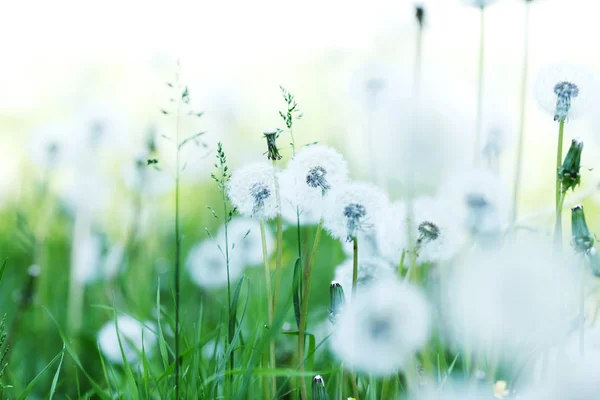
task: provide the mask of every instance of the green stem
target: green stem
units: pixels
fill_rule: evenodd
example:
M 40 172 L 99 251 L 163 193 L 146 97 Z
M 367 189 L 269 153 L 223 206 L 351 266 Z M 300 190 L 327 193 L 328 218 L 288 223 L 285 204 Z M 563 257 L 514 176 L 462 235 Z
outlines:
M 585 268 L 586 266 L 582 259 L 581 266 L 581 271 L 580 294 L 580 321 L 579 344 L 579 348 L 580 354 L 583 359 L 584 356 L 584 348 L 585 340 L 584 342 L 585 332 Z
M 353 270 L 352 291 L 352 297 L 353 301 L 356 295 L 357 286 L 358 274 L 358 239 L 356 235 L 353 239 Z
M 265 225 L 263 220 L 260 220 L 261 242 L 262 244 L 263 260 L 265 271 L 265 278 L 267 299 L 268 325 L 269 329 L 273 329 L 273 317 L 274 313 L 273 307 L 271 281 L 271 276 L 268 258 L 266 239 Z M 269 346 L 270 368 L 274 369 L 276 368 L 275 353 L 275 346 L 274 339 L 271 339 Z M 277 392 L 276 387 L 276 376 L 273 374 L 272 381 L 272 394 L 274 397 Z
M 562 157 L 563 141 L 565 121 L 560 121 L 559 125 L 559 129 L 557 151 L 556 167 L 555 171 L 556 189 L 555 203 L 556 209 L 555 208 L 556 219 L 554 237 L 555 244 L 558 250 L 562 249 L 562 202 L 564 202 L 564 197 L 562 193 L 562 189 L 560 179 L 558 172 L 562 163 Z
M 484 43 L 485 29 L 484 31 L 485 23 L 485 7 L 481 7 L 480 12 L 480 42 L 479 53 L 478 78 L 477 112 L 475 146 L 475 155 L 474 162 L 476 167 L 478 167 L 480 162 L 481 152 L 482 120 L 483 122 L 483 93 L 484 71 Z
M 181 365 L 180 352 L 180 264 L 181 248 L 180 225 L 180 211 L 179 207 L 180 199 L 180 158 L 179 135 L 179 127 L 181 100 L 179 100 L 177 109 L 176 120 L 175 145 L 176 143 L 175 182 L 175 263 L 174 267 L 175 301 L 175 381 L 176 399 L 179 400 L 180 390 L 180 369 Z
M 279 185 L 276 173 L 276 162 L 277 161 L 273 160 L 273 170 L 275 181 L 275 192 L 277 204 L 279 209 L 279 213 L 277 217 L 276 259 L 275 281 L 274 285 L 273 302 L 273 311 L 275 314 L 276 309 L 279 291 L 281 277 L 282 261 L 283 237 L 283 232 L 281 210 L 281 199 Z
M 225 236 L 225 253 L 227 276 L 227 287 L 228 309 L 228 335 L 227 340 L 228 346 L 232 342 L 235 331 L 235 325 L 236 323 L 234 315 L 232 312 L 231 293 L 230 270 L 229 244 L 228 231 L 229 216 L 227 206 L 227 202 L 225 190 L 225 184 L 224 180 L 221 184 L 221 190 L 223 206 L 223 213 L 225 220 L 224 226 Z M 230 369 L 234 370 L 234 351 L 231 351 L 230 356 Z M 231 387 L 233 384 L 233 375 L 229 373 L 229 383 Z M 223 176 L 225 171 L 221 170 Z
M 391 377 L 387 377 L 383 379 L 382 386 L 381 395 L 381 399 L 387 399 L 391 398 L 390 391 L 391 393 L 392 388 L 392 384 L 393 378 Z
M 520 110 L 519 137 L 517 148 L 517 160 L 516 164 L 512 203 L 511 224 L 515 224 L 518 212 L 518 201 L 522 169 L 525 127 L 527 96 L 527 84 L 529 65 L 529 41 L 530 1 L 525 1 L 525 11 L 523 59 L 522 75 L 521 79 Z
M 305 266 L 303 279 L 304 281 L 301 306 L 300 321 L 298 333 L 298 357 L 300 364 L 299 372 L 304 372 L 305 368 L 304 361 L 304 356 L 305 336 L 308 308 L 310 288 L 312 279 L 312 273 L 317 251 L 319 246 L 323 224 L 323 220 L 321 219 L 317 228 L 309 263 Z M 302 400 L 308 400 L 308 394 L 305 376 L 300 379 L 300 388 Z
M 404 267 L 404 263 L 406 254 L 406 250 L 404 249 L 403 248 L 401 255 L 400 262 L 398 268 L 398 277 L 401 277 Z

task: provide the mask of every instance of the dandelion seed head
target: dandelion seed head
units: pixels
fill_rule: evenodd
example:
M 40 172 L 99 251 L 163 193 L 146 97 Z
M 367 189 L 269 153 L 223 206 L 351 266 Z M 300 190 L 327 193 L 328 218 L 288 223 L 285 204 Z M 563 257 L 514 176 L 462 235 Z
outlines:
M 359 251 L 357 282 L 357 287 L 365 287 L 371 285 L 379 280 L 394 279 L 395 275 L 395 271 L 393 267 L 383 259 L 375 257 L 365 257 L 361 256 Z M 344 292 L 349 294 L 352 290 L 353 268 L 353 259 L 349 258 L 335 268 L 334 281 L 343 287 Z M 351 301 L 350 296 L 346 296 L 346 301 Z
M 508 193 L 505 187 L 498 177 L 490 172 L 479 170 L 473 170 L 466 173 L 460 174 L 450 179 L 440 190 L 439 197 L 440 201 L 446 204 L 449 219 L 460 229 L 464 230 L 476 239 L 483 239 L 497 234 L 508 219 Z
M 352 183 L 344 186 L 332 196 L 332 201 L 327 205 L 327 209 L 324 213 L 324 226 L 334 238 L 351 240 L 361 232 L 367 235 L 371 235 L 375 233 L 376 229 L 376 225 L 379 220 L 379 214 L 387 207 L 388 201 L 385 193 L 375 186 L 367 183 Z
M 287 201 L 295 210 L 296 206 L 301 213 L 306 213 L 312 215 L 319 215 L 318 220 L 325 204 L 329 199 L 330 193 L 348 181 L 348 168 L 346 162 L 340 153 L 331 147 L 324 145 L 318 144 L 305 147 L 292 158 L 285 169 L 280 175 L 280 184 L 283 202 Z
M 338 317 L 334 333 L 331 338 L 330 345 L 334 354 L 350 368 L 363 372 L 381 376 L 390 374 L 402 369 L 413 355 L 428 339 L 430 332 L 430 309 L 425 297 L 418 289 L 393 279 L 385 279 L 365 287 L 361 287 L 357 292 L 355 300 L 346 307 Z
M 557 257 L 547 239 L 533 237 L 515 239 L 505 242 L 502 247 L 491 250 L 481 250 L 472 255 L 460 267 L 455 269 L 448 280 L 446 296 L 441 305 L 450 322 L 448 331 L 460 345 L 468 345 L 480 351 L 494 350 L 508 361 L 517 353 L 530 346 L 553 339 L 553 335 L 563 330 L 569 321 L 563 317 L 571 310 L 576 314 L 577 280 L 568 256 Z
M 497 2 L 499 0 L 460 0 L 466 5 L 480 8 L 484 8 Z
M 592 108 L 596 102 L 599 90 L 598 81 L 594 71 L 584 66 L 563 64 L 556 64 L 547 66 L 541 69 L 538 74 L 535 83 L 534 92 L 538 103 L 543 110 L 552 115 L 555 121 L 566 121 L 582 117 L 591 113 Z
M 143 349 L 147 357 L 151 357 L 157 342 L 157 338 L 154 332 L 154 324 L 148 322 L 144 324 L 129 316 L 120 314 L 117 318 L 118 330 L 119 334 L 117 337 L 117 329 L 114 321 L 107 322 L 98 332 L 97 339 L 100 350 L 106 359 L 112 363 L 117 364 L 124 364 L 119 342 L 119 338 L 126 358 L 129 363 L 138 363 Z
M 224 243 L 219 250 L 219 245 L 214 239 L 207 239 L 191 249 L 187 257 L 185 265 L 190 277 L 195 284 L 200 287 L 208 290 L 221 288 L 227 286 L 227 268 Z M 243 272 L 243 267 L 242 258 L 234 257 L 230 257 L 229 264 L 229 277 L 232 282 L 240 278 Z
M 233 172 L 227 188 L 229 198 L 241 215 L 266 220 L 271 219 L 278 215 L 279 209 L 275 194 L 276 187 L 275 172 L 273 166 L 267 162 L 255 162 L 244 165 Z

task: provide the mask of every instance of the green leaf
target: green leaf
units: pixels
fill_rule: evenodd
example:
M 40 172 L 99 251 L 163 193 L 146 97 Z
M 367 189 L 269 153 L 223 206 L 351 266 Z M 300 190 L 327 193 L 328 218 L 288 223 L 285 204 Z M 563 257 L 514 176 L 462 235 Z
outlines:
M 21 394 L 18 398 L 18 400 L 25 399 L 29 396 L 29 394 L 33 389 L 36 383 L 39 381 L 46 371 L 48 371 L 55 362 L 60 358 L 62 363 L 62 357 L 64 353 L 64 346 L 62 351 L 56 355 L 50 362 L 29 384 Z
M 300 258 L 297 258 L 294 268 L 293 277 L 293 302 L 295 318 L 296 319 L 298 330 L 300 327 L 300 321 L 302 298 L 302 288 L 303 266 Z
M 52 400 L 54 393 L 55 393 L 62 364 L 66 347 L 63 343 L 63 349 L 61 353 L 61 356 L 59 364 L 56 372 L 53 379 L 51 387 L 49 396 L 49 400 Z
M 6 258 L 3 263 L 1 267 L 0 268 L 0 283 L 1 281 L 3 276 L 7 265 L 8 258 Z

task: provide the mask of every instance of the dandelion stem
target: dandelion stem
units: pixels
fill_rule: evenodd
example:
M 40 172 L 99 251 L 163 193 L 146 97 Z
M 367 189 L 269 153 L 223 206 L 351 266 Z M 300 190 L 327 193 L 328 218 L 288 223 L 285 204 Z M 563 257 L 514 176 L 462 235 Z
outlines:
M 580 321 L 579 344 L 579 350 L 582 359 L 584 356 L 584 351 L 585 339 L 584 341 L 585 333 L 585 266 L 586 266 L 582 259 L 581 266 L 581 271 L 580 294 L 580 311 L 579 309 L 580 317 Z
M 386 377 L 383 379 L 382 386 L 381 395 L 381 399 L 386 399 L 391 398 L 390 393 L 392 385 L 392 382 L 393 378 L 391 377 Z
M 518 201 L 522 169 L 524 138 L 526 114 L 527 94 L 527 82 L 529 66 L 529 43 L 530 9 L 530 1 L 525 1 L 525 9 L 524 36 L 523 41 L 524 45 L 523 50 L 523 61 L 521 83 L 520 113 L 519 134 L 517 149 L 517 157 L 513 193 L 511 217 L 511 223 L 514 224 L 516 220 L 518 212 Z
M 282 261 L 283 239 L 283 234 L 281 210 L 281 198 L 278 180 L 276 172 L 276 162 L 277 161 L 273 160 L 273 169 L 275 184 L 275 192 L 277 204 L 279 211 L 277 218 L 277 234 L 276 245 L 277 249 L 276 254 L 276 263 L 275 278 L 273 300 L 273 313 L 275 313 L 276 309 L 279 291 L 281 277 Z
M 353 239 L 353 270 L 352 291 L 352 299 L 354 299 L 356 295 L 357 284 L 358 276 L 358 239 L 356 235 Z
M 565 121 L 560 121 L 559 125 L 559 129 L 557 151 L 557 157 L 555 173 L 556 185 L 556 192 L 555 207 L 556 219 L 554 237 L 555 245 L 559 251 L 562 247 L 562 202 L 564 202 L 564 197 L 562 191 L 561 182 L 558 173 L 562 163 L 562 154 L 564 130 Z
M 260 219 L 260 225 L 263 259 L 265 271 L 265 278 L 268 309 L 268 325 L 269 329 L 273 329 L 273 309 L 271 281 L 271 276 L 268 258 L 266 239 L 266 235 L 264 221 Z M 270 367 L 274 370 L 276 366 L 275 359 L 275 346 L 274 339 L 271 339 L 269 346 L 270 356 Z M 272 391 L 274 397 L 277 392 L 276 387 L 276 376 L 272 375 Z
M 481 155 L 480 156 L 481 150 L 482 124 L 483 120 L 483 93 L 484 71 L 484 47 L 485 39 L 484 41 L 485 33 L 485 7 L 480 7 L 480 40 L 479 53 L 478 76 L 478 84 L 477 107 L 476 126 L 475 149 L 475 154 L 474 163 L 477 168 L 479 166 Z
M 300 364 L 300 372 L 304 372 L 304 356 L 305 336 L 308 308 L 308 304 L 313 268 L 321 236 L 323 224 L 323 220 L 321 219 L 317 228 L 309 262 L 305 267 L 303 280 L 304 280 L 302 299 L 299 328 L 298 326 L 298 357 Z M 303 376 L 300 380 L 301 399 L 308 400 L 308 395 L 306 381 Z
M 398 276 L 401 277 L 404 268 L 404 264 L 406 253 L 406 249 L 403 249 L 402 251 L 400 260 L 398 268 Z

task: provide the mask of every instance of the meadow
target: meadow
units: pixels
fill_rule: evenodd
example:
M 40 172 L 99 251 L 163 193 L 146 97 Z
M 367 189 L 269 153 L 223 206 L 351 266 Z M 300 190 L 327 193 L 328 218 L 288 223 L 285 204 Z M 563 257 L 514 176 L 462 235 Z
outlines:
M 530 66 L 530 15 L 543 0 L 518 0 L 524 14 L 522 43 L 514 118 L 485 115 L 491 97 L 486 89 L 486 19 L 503 0 L 462 0 L 455 7 L 471 7 L 477 17 L 474 88 L 467 102 L 442 103 L 427 91 L 426 39 L 430 2 L 410 2 L 413 42 L 409 83 L 398 84 L 394 64 L 367 63 L 354 69 L 347 94 L 361 120 L 339 137 L 307 133 L 307 123 L 329 130 L 327 109 L 311 115 L 319 99 L 303 98 L 281 81 L 272 115 L 277 123 L 254 133 L 248 141 L 236 137 L 215 138 L 205 126 L 209 113 L 197 107 L 184 62 L 171 62 L 153 120 L 161 121 L 133 134 L 115 108 L 98 104 L 82 107 L 75 118 L 37 124 L 20 150 L 25 157 L 13 175 L 12 195 L 0 200 L 0 399 L 276 399 L 311 400 L 365 399 L 456 400 L 461 399 L 594 400 L 600 392 L 600 332 L 597 327 L 600 260 L 595 232 L 598 190 L 594 177 L 597 144 L 580 139 L 581 120 L 594 127 L 600 96 L 600 75 L 594 65 L 550 62 L 532 74 Z M 552 131 L 545 133 L 546 146 L 528 148 L 530 100 Z M 542 171 L 539 185 L 530 185 L 532 171 Z M 459 111 L 470 105 L 475 111 L 465 120 Z M 229 122 L 235 119 L 229 111 L 222 115 Z

